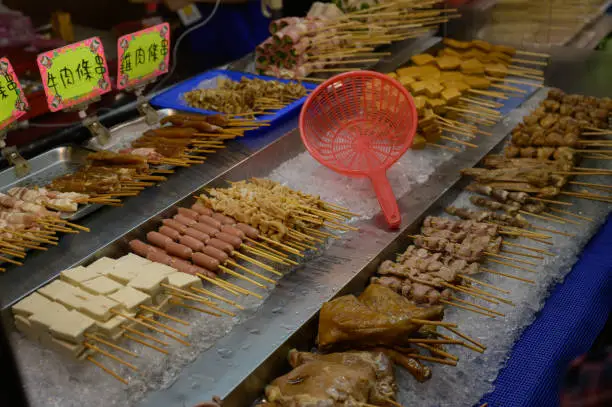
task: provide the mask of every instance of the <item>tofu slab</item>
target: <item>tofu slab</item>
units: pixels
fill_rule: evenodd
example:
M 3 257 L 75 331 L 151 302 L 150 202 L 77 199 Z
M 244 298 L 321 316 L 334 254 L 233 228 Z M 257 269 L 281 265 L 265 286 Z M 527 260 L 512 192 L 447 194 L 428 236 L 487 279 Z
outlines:
M 86 268 L 82 266 L 79 266 L 74 268 L 62 271 L 60 274 L 60 279 L 77 286 L 87 281 L 95 278 L 100 275 L 95 270 L 91 270 Z
M 82 284 L 82 288 L 86 291 L 92 294 L 97 295 L 109 295 L 117 291 L 123 287 L 123 285 L 105 276 L 99 276 L 91 280 L 87 281 Z
M 115 301 L 119 304 L 120 309 L 130 312 L 138 312 L 140 305 L 152 305 L 152 298 L 147 294 L 131 286 L 127 286 L 117 291 L 109 296 L 109 298 Z
M 91 264 L 86 268 L 89 270 L 95 271 L 96 273 L 105 275 L 108 274 L 115 264 L 117 260 L 106 257 L 102 257 Z
M 93 327 L 95 326 L 95 321 L 82 313 L 72 310 L 67 315 L 63 315 L 56 317 L 50 327 L 51 334 L 56 338 L 75 344 L 80 344 L 85 339 L 84 334 Z
M 37 313 L 37 311 L 42 310 L 48 305 L 51 301 L 37 292 L 33 292 L 33 293 L 24 298 L 14 305 L 12 308 L 13 313 L 21 316 L 28 317 L 33 314 Z
M 198 288 L 202 288 L 203 286 L 200 278 L 186 273 L 176 272 L 168 275 L 168 281 L 169 285 L 183 289 L 187 289 L 193 287 Z

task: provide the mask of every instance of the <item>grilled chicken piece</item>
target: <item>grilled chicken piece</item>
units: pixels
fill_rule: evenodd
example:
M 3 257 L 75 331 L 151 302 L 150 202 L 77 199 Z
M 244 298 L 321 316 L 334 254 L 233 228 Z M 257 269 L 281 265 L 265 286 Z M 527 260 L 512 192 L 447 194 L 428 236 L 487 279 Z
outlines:
M 396 345 L 404 344 L 404 340 L 419 329 L 421 325 L 412 323 L 411 318 L 434 320 L 441 320 L 444 308 L 440 306 L 420 307 L 395 292 L 391 289 L 377 284 L 370 284 L 358 298 L 353 295 L 342 296 L 324 304 L 321 310 L 319 320 L 319 333 L 318 342 L 320 348 L 325 349 L 338 345 L 357 345 L 361 346 Z

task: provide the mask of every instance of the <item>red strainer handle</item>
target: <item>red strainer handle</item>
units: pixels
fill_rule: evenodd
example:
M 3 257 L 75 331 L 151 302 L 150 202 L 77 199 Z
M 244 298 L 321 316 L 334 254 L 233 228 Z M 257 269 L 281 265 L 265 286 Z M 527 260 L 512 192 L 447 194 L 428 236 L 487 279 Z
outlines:
M 399 228 L 401 221 L 401 217 L 396 199 L 386 174 L 386 170 L 381 170 L 368 175 L 371 181 L 381 208 L 386 219 L 391 228 Z

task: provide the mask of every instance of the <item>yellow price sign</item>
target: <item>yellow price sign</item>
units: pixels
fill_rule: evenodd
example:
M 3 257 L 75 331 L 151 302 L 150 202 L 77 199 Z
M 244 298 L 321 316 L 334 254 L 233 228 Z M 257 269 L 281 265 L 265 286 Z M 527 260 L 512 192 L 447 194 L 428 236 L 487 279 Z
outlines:
M 7 58 L 0 58 L 0 130 L 5 128 L 25 114 L 28 108 L 28 104 L 21 86 L 9 61 Z
M 129 87 L 134 87 L 147 82 L 167 72 L 169 63 L 170 28 L 168 23 L 163 23 L 134 33 L 123 36 L 118 39 L 118 71 L 117 88 L 122 89 Z
M 106 60 L 102 43 L 97 36 L 89 39 L 60 48 L 43 53 L 38 55 L 37 60 L 45 91 L 49 108 L 52 112 L 85 103 L 111 90 Z

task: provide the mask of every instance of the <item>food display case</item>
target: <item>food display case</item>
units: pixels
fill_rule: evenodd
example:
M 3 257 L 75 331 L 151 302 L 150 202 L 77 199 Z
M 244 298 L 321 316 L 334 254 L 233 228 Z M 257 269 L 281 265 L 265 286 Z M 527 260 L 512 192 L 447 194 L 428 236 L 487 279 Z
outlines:
M 225 407 L 257 405 L 265 396 L 266 386 L 292 369 L 286 358 L 291 349 L 307 352 L 317 347 L 317 335 L 325 325 L 318 317 L 323 304 L 346 295 L 362 293 L 386 261 L 392 261 L 417 239 L 422 224 L 427 218 L 448 216 L 451 207 L 477 205 L 466 189 L 486 157 L 502 155 L 512 133 L 535 113 L 550 114 L 540 106 L 578 105 L 587 99 L 566 95 L 553 90 L 601 98 L 612 96 L 612 87 L 604 74 L 610 58 L 597 52 L 559 47 L 552 50 L 541 67 L 543 84 L 529 68 L 514 73 L 528 75 L 513 82 L 491 81 L 472 102 L 482 106 L 468 121 L 468 139 L 458 139 L 467 132 L 461 120 L 444 109 L 434 110 L 447 139 L 432 140 L 427 129 L 418 130 L 429 146 L 410 150 L 387 172 L 403 218 L 399 229 L 389 229 L 366 179 L 348 179 L 320 165 L 306 151 L 298 129 L 298 109 L 288 109 L 282 121 L 260 121 L 255 132 L 251 132 L 256 119 L 238 120 L 213 135 L 245 128 L 200 162 L 194 157 L 201 149 L 190 147 L 185 167 L 168 160 L 135 181 L 142 190 L 119 201 L 103 198 L 104 208 L 93 199 L 64 222 L 78 222 L 80 232 L 61 235 L 55 244 L 27 255 L 21 267 L 9 267 L 0 276 L 0 302 L 5 319 L 16 324 L 11 339 L 32 405 L 80 406 L 101 399 L 104 405 L 152 407 L 182 405 L 190 407 L 219 395 Z M 489 271 L 477 275 L 482 287 L 495 289 L 478 298 L 457 291 L 452 298 L 469 303 L 468 309 L 448 306 L 442 322 L 461 331 L 444 351 L 459 359 L 434 357 L 428 381 L 421 383 L 399 366 L 395 370 L 397 397 L 380 405 L 507 405 L 547 405 L 536 393 L 540 378 L 522 385 L 522 400 L 511 404 L 508 387 L 517 368 L 501 369 L 508 359 L 530 357 L 528 348 L 516 353 L 517 339 L 534 322 L 549 296 L 586 294 L 579 310 L 600 307 L 610 282 L 603 261 L 599 268 L 571 270 L 583 248 L 606 220 L 612 198 L 608 197 L 610 165 L 604 145 L 573 140 L 575 150 L 596 149 L 580 162 L 581 167 L 558 170 L 588 177 L 587 184 L 572 180 L 564 195 L 546 196 L 530 190 L 536 202 L 557 202 L 555 216 L 524 214 L 530 233 L 504 223 L 506 250 L 490 256 Z M 145 317 L 161 316 L 156 325 L 149 325 L 146 335 L 158 333 L 163 320 L 167 337 L 148 342 L 161 350 L 133 341 L 120 341 L 122 363 L 104 360 L 107 371 L 89 360 L 103 347 L 101 342 L 80 360 L 52 349 L 37 329 L 25 326 L 23 300 L 44 291 L 53 281 L 71 281 L 67 270 L 88 270 L 130 255 L 136 240 L 153 242 L 151 233 L 179 218 L 189 227 L 198 224 L 175 216 L 192 213 L 201 201 L 222 216 L 230 214 L 213 198 L 226 189 L 239 193 L 243 180 L 268 179 L 289 188 L 282 192 L 317 204 L 298 213 L 302 222 L 289 240 L 276 240 L 262 231 L 228 250 L 231 272 L 251 270 L 249 274 L 230 274 L 226 282 L 202 287 L 224 312 L 206 314 L 201 310 L 213 303 L 175 286 L 165 287 L 174 307 L 153 310 Z M 67 146 L 57 135 L 55 148 L 30 158 L 33 172 L 23 180 L 15 177 L 10 167 L 0 173 L 1 191 L 17 186 L 44 185 L 82 164 L 105 156 L 90 156 L 105 149 L 83 135 L 64 134 L 79 144 Z M 420 65 L 418 56 L 443 57 L 451 41 L 430 35 L 393 44 L 385 57 L 369 68 L 402 79 L 401 70 Z M 549 332 L 551 353 L 563 347 L 565 358 L 586 350 L 606 321 L 599 315 L 586 316 L 574 310 Z M 158 130 L 135 116 L 133 103 L 110 113 L 113 152 L 121 151 L 144 132 Z M 189 121 L 193 126 L 196 120 L 159 104 L 159 116 Z M 590 131 L 600 138 L 609 135 L 607 114 Z M 571 339 L 559 333 L 581 329 L 591 325 L 591 334 Z M 528 368 L 533 377 L 550 377 L 556 373 L 539 370 L 548 364 Z M 228 229 L 254 220 L 234 213 Z M 441 92 L 418 93 L 428 108 Z M 55 229 L 66 233 L 67 223 L 57 223 Z M 177 242 L 187 232 L 177 225 Z M 537 155 L 544 147 L 528 144 Z M 558 304 L 555 311 L 561 315 L 566 309 Z M 558 287 L 564 279 L 575 282 Z

